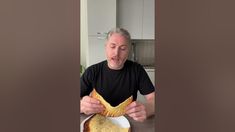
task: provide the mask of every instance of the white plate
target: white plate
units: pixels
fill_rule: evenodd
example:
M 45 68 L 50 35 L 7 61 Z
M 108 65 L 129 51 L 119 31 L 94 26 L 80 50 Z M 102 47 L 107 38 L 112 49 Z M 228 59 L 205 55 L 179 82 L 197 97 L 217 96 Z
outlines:
M 108 118 L 114 123 L 118 125 L 123 128 L 130 128 L 130 124 L 126 117 L 122 116 L 118 116 L 120 117 L 106 117 Z M 84 126 L 85 121 L 92 117 L 93 115 L 90 116 L 86 118 L 86 119 L 81 122 L 80 128 L 80 132 L 83 132 Z

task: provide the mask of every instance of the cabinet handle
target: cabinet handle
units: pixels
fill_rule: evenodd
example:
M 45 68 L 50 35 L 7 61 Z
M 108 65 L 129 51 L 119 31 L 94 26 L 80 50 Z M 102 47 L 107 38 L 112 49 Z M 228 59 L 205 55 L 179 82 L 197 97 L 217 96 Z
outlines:
M 104 40 L 106 38 L 104 37 L 101 36 L 97 37 L 97 39 Z
M 105 35 L 105 36 L 109 33 L 105 32 L 101 33 L 102 32 L 97 32 L 98 35 Z

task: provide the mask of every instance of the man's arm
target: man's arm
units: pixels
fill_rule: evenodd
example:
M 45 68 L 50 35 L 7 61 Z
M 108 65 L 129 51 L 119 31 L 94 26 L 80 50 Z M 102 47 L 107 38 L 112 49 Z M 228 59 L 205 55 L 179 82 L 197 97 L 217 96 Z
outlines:
M 146 107 L 147 117 L 149 117 L 155 114 L 155 92 L 152 92 L 152 93 L 145 95 L 144 96 L 146 100 L 146 104 L 145 105 Z

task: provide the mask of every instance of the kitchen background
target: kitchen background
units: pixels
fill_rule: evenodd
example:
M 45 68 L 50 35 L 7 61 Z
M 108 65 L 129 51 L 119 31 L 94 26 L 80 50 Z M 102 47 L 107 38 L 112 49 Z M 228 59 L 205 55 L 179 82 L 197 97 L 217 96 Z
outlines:
M 81 61 L 80 61 L 83 66 L 86 67 L 106 59 L 105 54 L 104 46 L 105 40 L 105 36 L 110 29 L 114 27 L 121 27 L 126 29 L 130 32 L 132 40 L 132 50 L 129 56 L 129 59 L 137 62 L 143 65 L 149 76 L 153 84 L 155 85 L 155 65 L 154 58 L 155 54 L 154 47 L 155 46 L 154 35 L 155 24 L 154 19 L 155 13 L 154 0 L 98 0 L 81 0 L 81 10 L 80 14 L 81 18 L 80 23 L 81 21 Z

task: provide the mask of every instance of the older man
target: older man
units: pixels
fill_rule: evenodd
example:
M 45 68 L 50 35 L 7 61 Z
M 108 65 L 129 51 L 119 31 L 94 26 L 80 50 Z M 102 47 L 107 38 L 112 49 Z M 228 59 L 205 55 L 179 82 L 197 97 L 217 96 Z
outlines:
M 130 35 L 127 30 L 120 28 L 115 28 L 108 32 L 107 39 L 105 46 L 107 60 L 101 62 L 91 66 L 87 68 L 85 72 L 81 78 L 81 96 L 82 98 L 80 102 L 81 107 L 80 111 L 81 113 L 90 114 L 99 113 L 103 111 L 104 107 L 97 99 L 93 98 L 89 95 L 93 88 L 109 103 L 113 106 L 116 106 L 128 98 L 128 97 L 133 96 L 134 101 L 126 107 L 126 114 L 132 118 L 137 121 L 144 121 L 148 117 L 154 114 L 155 89 L 143 67 L 138 63 L 127 60 L 128 56 L 131 46 L 131 39 Z M 136 102 L 138 90 L 142 94 L 143 94 L 146 100 L 144 104 L 137 101 Z

